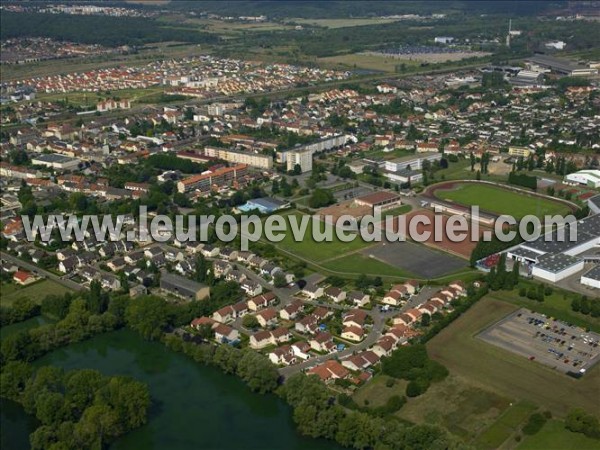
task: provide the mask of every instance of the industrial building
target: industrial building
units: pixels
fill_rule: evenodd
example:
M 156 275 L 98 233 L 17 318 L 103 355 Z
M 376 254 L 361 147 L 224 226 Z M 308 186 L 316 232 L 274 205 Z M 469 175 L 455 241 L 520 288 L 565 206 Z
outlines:
M 583 185 L 593 188 L 600 188 L 600 170 L 582 170 L 577 172 L 572 173 L 565 176 L 565 182 Z
M 552 56 L 539 54 L 527 59 L 528 64 L 532 70 L 540 69 L 567 76 L 592 76 L 598 74 L 598 69 L 583 66 L 568 60 L 554 57 Z
M 53 153 L 47 154 L 41 154 L 33 157 L 31 161 L 32 165 L 37 166 L 35 165 L 43 166 L 55 169 L 66 170 L 73 170 L 77 169 L 81 161 L 77 159 Z
M 597 265 L 587 272 L 582 276 L 580 281 L 583 285 L 597 289 L 600 289 L 600 265 Z
M 532 276 L 551 282 L 557 282 L 583 270 L 586 259 L 586 253 L 600 246 L 600 215 L 597 214 L 578 221 L 576 225 L 577 235 L 575 240 L 569 240 L 570 231 L 569 226 L 565 227 L 563 241 L 556 238 L 559 234 L 556 230 L 548 233 L 532 241 L 526 242 L 507 251 L 507 257 L 528 266 Z

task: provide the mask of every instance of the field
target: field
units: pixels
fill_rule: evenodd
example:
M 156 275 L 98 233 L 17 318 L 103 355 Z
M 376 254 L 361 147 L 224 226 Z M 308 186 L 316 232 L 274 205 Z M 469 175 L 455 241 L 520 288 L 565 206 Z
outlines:
M 377 259 L 366 256 L 360 253 L 355 253 L 339 258 L 326 261 L 322 263 L 323 267 L 334 272 L 344 272 L 358 274 L 363 273 L 372 276 L 382 276 L 402 278 L 413 278 L 415 275 L 399 267 L 395 267 Z
M 502 214 L 509 215 L 519 219 L 529 214 L 534 214 L 539 217 L 545 215 L 566 214 L 569 210 L 567 206 L 561 203 L 537 196 L 531 195 L 525 195 L 521 192 L 513 191 L 499 187 L 478 183 L 448 183 L 448 187 L 442 186 L 429 191 L 441 200 L 454 202 L 464 206 L 478 205 L 481 210 L 500 215 Z
M 293 18 L 289 21 L 301 25 L 310 25 L 333 29 L 336 28 L 353 27 L 358 26 L 373 25 L 396 22 L 396 19 L 368 18 L 347 18 L 315 19 Z
M 387 72 L 394 73 L 396 67 L 402 63 L 391 57 L 380 55 L 357 53 L 352 54 L 349 54 L 318 58 L 318 63 L 332 68 L 345 70 L 358 69 L 364 69 L 374 71 Z
M 600 394 L 600 369 L 596 366 L 584 378 L 576 380 L 546 367 L 481 341 L 474 336 L 479 331 L 504 317 L 518 308 L 514 305 L 486 297 L 480 301 L 427 344 L 430 356 L 446 366 L 452 374 L 456 374 L 466 379 L 475 386 L 492 390 L 499 395 L 509 398 L 514 402 L 523 400 L 550 410 L 554 415 L 564 416 L 571 408 L 579 406 L 596 415 L 600 414 L 600 409 L 596 400 Z
M 439 383 L 434 383 L 423 395 L 413 398 L 409 398 L 407 402 L 395 415 L 414 423 L 433 423 L 444 427 L 467 442 L 471 442 L 484 430 L 494 423 L 509 406 L 510 400 L 493 392 L 474 386 L 463 378 L 455 375 L 451 375 Z
M 385 375 L 381 374 L 376 376 L 370 381 L 357 390 L 353 395 L 354 401 L 360 406 L 365 406 L 376 407 L 383 406 L 392 395 L 405 396 L 406 387 L 408 383 L 406 380 L 396 379 L 395 378 L 393 387 L 387 387 L 386 382 L 392 378 Z M 402 409 L 406 408 L 406 404 Z M 368 405 L 364 402 L 367 401 Z
M 572 450 L 593 450 L 598 449 L 600 445 L 600 441 L 589 438 L 582 434 L 572 432 L 566 429 L 562 421 L 554 420 L 549 420 L 538 433 L 533 436 L 526 436 L 517 450 L 534 450 L 549 449 Z
M 490 56 L 492 53 L 484 52 L 460 51 L 461 52 L 444 53 L 446 52 L 432 53 L 420 53 L 385 55 L 399 62 L 406 63 L 411 63 L 415 62 L 422 63 L 434 63 L 432 64 L 459 61 L 468 58 L 480 58 Z M 377 52 L 366 52 L 367 55 L 379 56 L 384 54 Z
M 52 280 L 43 280 L 27 286 L 23 287 L 12 284 L 2 284 L 0 288 L 0 304 L 3 306 L 10 306 L 15 299 L 22 297 L 28 297 L 39 303 L 46 295 L 62 295 L 70 290 Z
M 521 402 L 514 404 L 510 404 L 509 408 L 487 429 L 475 440 L 476 447 L 480 449 L 490 450 L 494 450 L 498 448 L 509 438 L 521 429 L 527 419 L 536 409 L 535 405 L 525 402 Z
M 330 242 L 316 242 L 312 236 L 313 228 L 312 217 L 311 217 L 306 228 L 306 233 L 301 241 L 295 241 L 292 230 L 289 225 L 284 238 L 281 242 L 275 245 L 282 249 L 306 259 L 313 261 L 318 262 L 359 250 L 373 244 L 363 241 L 359 236 L 351 242 L 342 242 L 337 237 L 333 226 L 320 221 L 320 231 L 331 230 L 333 235 L 333 240 Z M 283 217 L 293 216 L 300 218 L 302 213 L 293 213 Z

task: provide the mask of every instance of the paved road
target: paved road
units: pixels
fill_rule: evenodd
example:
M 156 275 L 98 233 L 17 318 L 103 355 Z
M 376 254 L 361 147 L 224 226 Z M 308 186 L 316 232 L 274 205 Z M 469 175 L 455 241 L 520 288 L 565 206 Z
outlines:
M 33 263 L 22 260 L 21 259 L 4 252 L 0 252 L 0 256 L 4 259 L 11 262 L 32 272 L 34 272 L 60 284 L 70 289 L 77 291 L 82 291 L 86 289 L 85 287 L 66 278 L 57 275 L 53 273 L 41 268 Z

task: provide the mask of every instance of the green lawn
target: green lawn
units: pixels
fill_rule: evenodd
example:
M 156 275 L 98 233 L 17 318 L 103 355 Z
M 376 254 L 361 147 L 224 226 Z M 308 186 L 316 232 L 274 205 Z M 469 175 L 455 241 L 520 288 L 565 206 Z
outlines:
M 41 302 L 42 299 L 48 295 L 61 295 L 71 290 L 51 280 L 42 280 L 28 286 L 18 286 L 12 283 L 8 284 L 2 284 L 0 287 L 0 305 L 5 306 L 10 306 L 15 299 L 22 297 L 28 297 L 37 302 Z
M 319 223 L 319 230 L 323 232 L 331 230 L 333 238 L 331 242 L 316 242 L 313 238 L 313 219 L 309 216 L 308 225 L 301 241 L 296 241 L 289 222 L 287 221 L 287 229 L 284 240 L 274 244 L 282 249 L 309 260 L 317 262 L 343 255 L 350 252 L 362 249 L 373 244 L 363 241 L 359 236 L 350 242 L 342 242 L 337 237 L 333 226 L 322 222 Z M 285 216 L 287 220 L 291 217 L 296 217 L 299 225 L 297 229 L 301 230 L 300 223 L 300 218 L 304 215 L 298 212 L 294 212 Z
M 574 433 L 566 429 L 563 422 L 558 420 L 549 420 L 538 433 L 532 436 L 526 436 L 522 442 L 518 447 L 518 450 L 594 450 L 600 448 L 600 440 L 589 438 L 580 433 Z
M 590 315 L 586 315 L 572 311 L 570 306 L 572 298 L 578 296 L 578 294 L 554 289 L 552 295 L 545 297 L 544 302 L 540 302 L 518 296 L 518 288 L 512 291 L 499 291 L 490 293 L 489 297 L 493 299 L 509 302 L 514 304 L 570 323 L 584 328 L 588 328 L 593 331 L 600 332 L 600 318 L 595 318 Z M 521 281 L 519 286 L 524 286 L 528 287 L 532 284 L 526 281 Z
M 436 195 L 439 199 L 452 201 L 465 206 L 478 205 L 482 211 L 487 211 L 493 213 L 510 215 L 518 219 L 530 214 L 534 214 L 537 216 L 561 214 L 565 214 L 569 212 L 568 208 L 560 203 L 532 195 L 526 195 L 522 193 L 484 184 L 465 183 L 450 190 L 437 190 Z
M 399 268 L 394 267 L 376 259 L 368 257 L 360 253 L 356 253 L 323 263 L 323 267 L 330 270 L 339 272 L 362 273 L 372 276 L 384 276 L 404 278 L 415 278 L 412 274 Z
M 445 365 L 451 373 L 461 376 L 473 384 L 487 390 L 491 390 L 515 403 L 523 400 L 549 410 L 555 415 L 564 416 L 572 407 L 581 407 L 593 413 L 598 410 L 597 400 L 600 396 L 600 366 L 593 367 L 583 378 L 576 380 L 541 364 L 535 364 L 525 358 L 476 338 L 476 334 L 486 327 L 496 322 L 515 310 L 518 307 L 510 303 L 496 300 L 491 297 L 485 297 L 427 343 L 428 352 L 433 359 Z
M 520 402 L 510 406 L 496 421 L 476 439 L 475 444 L 478 449 L 494 450 L 498 448 L 511 436 L 518 431 L 528 418 L 537 408 L 532 404 L 525 402 Z

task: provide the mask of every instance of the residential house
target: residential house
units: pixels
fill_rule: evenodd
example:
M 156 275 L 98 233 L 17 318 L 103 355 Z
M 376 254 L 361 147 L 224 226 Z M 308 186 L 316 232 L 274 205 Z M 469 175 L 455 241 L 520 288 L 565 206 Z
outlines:
M 307 283 L 302 290 L 302 294 L 303 294 L 312 300 L 315 300 L 323 295 L 323 288 L 318 286 L 315 284 Z
M 349 326 L 344 328 L 341 335 L 342 338 L 348 340 L 355 342 L 358 342 L 362 340 L 365 334 L 364 330 L 362 328 L 355 326 Z
M 364 370 L 378 363 L 380 358 L 377 354 L 370 350 L 366 350 L 351 356 L 341 362 L 342 365 L 348 369 L 354 371 L 359 371 Z
M 318 352 L 330 353 L 335 352 L 337 348 L 333 341 L 333 337 L 330 333 L 326 332 L 319 332 L 309 341 L 310 347 L 314 350 Z
M 336 303 L 340 303 L 346 299 L 346 292 L 339 288 L 332 286 L 325 290 L 325 295 L 330 299 Z
M 266 328 L 275 325 L 277 322 L 277 311 L 273 308 L 266 308 L 257 313 L 256 317 L 261 327 Z
M 247 304 L 249 310 L 253 311 L 257 311 L 268 306 L 274 305 L 277 299 L 273 292 L 268 292 L 263 294 L 258 295 L 248 300 Z
M 350 374 L 347 368 L 343 367 L 340 363 L 334 360 L 329 360 L 308 370 L 307 374 L 311 375 L 315 375 L 319 377 L 323 382 L 328 383 L 337 379 L 343 379 L 347 378 Z
M 293 351 L 295 356 L 300 359 L 306 360 L 310 358 L 310 356 L 309 352 L 311 348 L 310 344 L 305 341 L 299 341 L 291 345 Z
M 343 316 L 343 326 L 348 327 L 354 326 L 353 327 L 363 328 L 367 317 L 367 313 L 365 311 L 357 309 L 353 309 L 346 312 Z
M 350 291 L 347 296 L 347 300 L 351 302 L 354 306 L 360 307 L 364 307 L 365 306 L 369 303 L 370 299 L 369 295 L 359 291 Z
M 281 319 L 286 320 L 295 320 L 299 313 L 303 311 L 305 305 L 301 301 L 295 300 L 284 308 L 279 311 L 279 315 Z
M 220 323 L 213 328 L 215 340 L 222 343 L 234 343 L 239 341 L 240 335 L 239 331 L 227 325 Z

